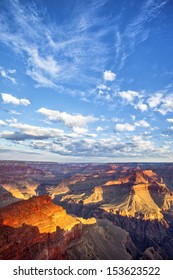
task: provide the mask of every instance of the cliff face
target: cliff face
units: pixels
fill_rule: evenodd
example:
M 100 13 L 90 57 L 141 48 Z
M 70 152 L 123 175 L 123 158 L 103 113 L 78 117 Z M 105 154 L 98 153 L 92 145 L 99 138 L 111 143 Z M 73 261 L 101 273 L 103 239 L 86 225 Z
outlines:
M 17 198 L 12 195 L 11 192 L 7 191 L 6 189 L 1 186 L 0 187 L 0 208 L 7 206 L 11 204 L 20 200 L 20 199 Z
M 110 253 L 114 258 L 120 256 L 124 259 L 131 259 L 137 254 L 137 250 L 130 238 L 129 239 L 128 233 L 114 226 L 109 222 L 105 226 L 100 222 L 98 224 L 95 218 L 86 219 L 74 217 L 67 214 L 65 209 L 52 203 L 50 197 L 46 196 L 34 197 L 26 201 L 22 201 L 15 203 L 0 210 L 0 259 L 83 259 L 92 259 L 109 258 Z M 117 241 L 118 247 L 112 242 L 108 242 L 104 243 L 106 235 L 115 242 L 115 236 L 120 236 Z M 135 249 L 132 255 L 127 252 L 126 244 L 127 237 L 129 240 L 127 247 L 130 246 Z M 111 249 L 109 253 L 107 246 L 108 243 Z M 114 231 L 109 230 L 107 229 L 113 227 Z M 92 244 L 91 237 L 95 243 L 96 244 Z
M 27 258 L 36 259 L 50 259 L 55 258 L 62 259 L 66 245 L 72 240 L 76 239 L 81 235 L 83 227 L 83 223 L 71 216 L 66 214 L 66 211 L 60 206 L 54 205 L 51 201 L 50 197 L 46 196 L 34 197 L 29 200 L 17 202 L 0 210 L 1 232 L 0 239 L 1 243 L 0 250 L 0 255 L 2 259 L 23 259 Z M 91 223 L 96 223 L 96 219 L 91 219 Z
M 117 260 L 121 259 L 123 260 L 138 259 L 139 252 L 129 236 L 128 232 L 112 224 L 110 221 L 101 219 L 97 221 L 97 226 L 96 224 L 84 229 L 83 233 L 78 241 L 74 243 L 74 242 L 69 245 L 67 249 L 68 259 L 80 259 L 80 258 L 88 260 L 89 259 L 101 259 L 108 260 L 112 259 Z
M 146 251 L 143 257 L 147 258 L 151 257 L 170 258 L 171 254 L 168 255 L 163 252 L 163 240 L 167 240 L 167 244 L 170 244 L 169 231 L 173 224 L 173 196 L 171 192 L 167 187 L 159 176 L 151 170 L 141 170 L 138 168 L 134 169 L 126 170 L 120 173 L 116 180 L 108 181 L 102 185 L 94 187 L 92 193 L 87 196 L 85 192 L 80 196 L 79 191 L 77 195 L 78 197 L 75 201 L 75 193 L 72 194 L 73 200 L 66 199 L 71 196 L 70 192 L 61 199 L 60 203 L 71 213 L 85 217 L 95 216 L 97 218 L 107 219 L 111 221 L 116 225 L 126 230 L 137 247 L 142 252 L 153 246 L 156 251 L 156 247 L 160 245 L 161 256 L 157 251 L 152 256 L 152 250 Z
M 124 176 L 121 175 L 119 179 L 114 181 L 107 181 L 104 185 L 95 187 L 92 194 L 83 200 L 83 204 L 87 205 L 95 203 L 100 203 L 100 208 L 108 212 L 117 213 L 123 216 L 133 217 L 137 218 L 141 218 L 144 220 L 155 220 L 153 219 L 161 220 L 163 217 L 162 210 L 171 209 L 173 200 L 170 192 L 166 186 L 158 176 L 150 170 L 146 170 L 142 171 L 138 169 L 137 170 L 133 170 Z
M 56 226 L 59 226 L 61 229 L 66 231 L 71 229 L 76 225 L 80 223 L 78 220 L 69 215 L 67 215 L 65 210 L 60 206 L 55 205 L 51 202 L 51 198 L 47 196 L 40 197 L 34 197 L 29 200 L 22 201 L 9 206 L 4 209 L 0 210 L 0 217 L 3 221 L 2 225 L 7 225 L 14 228 L 18 228 L 25 224 L 37 227 L 40 233 L 51 233 L 56 231 Z

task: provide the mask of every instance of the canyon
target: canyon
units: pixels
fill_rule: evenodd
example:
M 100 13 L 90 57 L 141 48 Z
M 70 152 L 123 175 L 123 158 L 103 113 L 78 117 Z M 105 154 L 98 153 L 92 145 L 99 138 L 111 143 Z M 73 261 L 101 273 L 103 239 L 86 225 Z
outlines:
M 0 259 L 173 259 L 173 185 L 173 164 L 169 163 L 109 163 L 105 164 L 91 163 L 62 163 L 0 161 Z

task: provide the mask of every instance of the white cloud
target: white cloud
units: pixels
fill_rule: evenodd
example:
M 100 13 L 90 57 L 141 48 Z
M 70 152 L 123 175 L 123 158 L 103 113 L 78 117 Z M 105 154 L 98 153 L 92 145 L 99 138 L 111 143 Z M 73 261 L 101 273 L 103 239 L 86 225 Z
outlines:
M 59 137 L 63 137 L 64 133 L 63 130 L 51 128 L 49 127 L 41 127 L 24 124 L 19 123 L 15 122 L 11 122 L 13 123 L 10 123 L 10 127 L 20 130 L 18 131 L 12 132 L 14 131 L 3 131 L 1 134 L 1 138 L 5 138 L 6 139 L 19 141 L 23 140 L 32 139 L 45 139 Z
M 81 128 L 85 127 L 88 123 L 90 123 L 94 122 L 98 120 L 99 119 L 90 115 L 86 116 L 84 116 L 80 114 L 74 114 L 74 115 L 66 113 L 67 112 L 61 112 L 57 110 L 51 110 L 44 108 L 40 108 L 37 112 L 42 114 L 47 117 L 50 121 L 58 121 L 62 122 L 66 125 L 73 128 L 79 127 Z
M 143 120 L 141 120 L 136 122 L 135 121 L 135 126 L 144 127 L 145 128 L 150 127 L 150 125 L 147 121 Z
M 172 118 L 165 119 L 168 121 L 166 122 L 173 123 L 173 118 Z
M 6 122 L 11 123 L 17 123 L 18 120 L 17 119 L 12 117 L 11 119 L 7 119 Z
M 102 127 L 98 126 L 96 129 L 97 132 L 100 132 L 104 130 Z
M 36 49 L 31 49 L 33 50 L 29 50 L 30 58 L 28 60 L 28 64 L 31 65 L 31 68 L 34 64 L 34 68 L 38 70 L 38 69 L 41 70 L 45 71 L 45 72 L 53 77 L 57 77 L 58 73 L 60 70 L 59 66 L 58 66 L 56 61 L 52 56 L 42 57 L 38 54 L 38 50 Z
M 6 125 L 6 122 L 5 122 L 1 120 L 0 121 L 0 126 L 2 126 Z
M 9 110 L 8 113 L 11 114 L 17 115 L 21 115 L 22 114 L 14 110 Z
M 135 126 L 132 125 L 128 123 L 123 123 L 125 124 L 116 124 L 115 126 L 115 130 L 118 131 L 134 131 L 135 130 Z
M 30 105 L 30 101 L 26 99 L 19 99 L 10 94 L 6 93 L 1 93 L 2 99 L 5 104 L 21 105 L 27 106 Z
M 104 90 L 105 90 L 109 87 L 105 86 L 107 85 L 101 84 L 97 86 L 97 89 Z
M 138 9 L 139 7 L 137 14 L 136 12 L 136 16 L 132 17 L 132 21 L 127 24 L 125 30 L 120 34 L 118 34 L 117 42 L 118 46 L 118 55 L 119 69 L 121 69 L 125 64 L 127 59 L 134 51 L 136 46 L 145 41 L 149 37 L 150 33 L 150 28 L 148 27 L 148 23 L 152 24 L 151 23 L 154 18 L 158 17 L 158 16 L 166 3 L 169 1 L 167 0 L 164 1 L 160 0 L 157 1 L 153 0 L 150 0 L 146 1 L 142 1 L 140 6 L 139 4 Z
M 79 127 L 73 127 L 73 131 L 77 134 L 82 135 L 84 135 L 88 133 L 88 129 L 87 128 Z
M 103 77 L 105 81 L 114 81 L 116 77 L 116 74 L 114 73 L 110 70 L 106 70 L 103 74 Z
M 57 87 L 55 83 L 53 82 L 42 73 L 41 73 L 33 67 L 32 69 L 27 69 L 26 74 L 32 78 L 33 80 L 37 82 L 36 87 L 36 88 L 40 87 L 55 88 Z
M 10 69 L 9 68 L 8 73 L 13 74 L 17 73 L 16 72 L 16 69 Z
M 111 96 L 108 92 L 104 92 L 101 90 L 99 90 L 98 94 L 96 99 L 99 100 L 100 99 L 108 102 L 112 101 L 112 97 Z
M 7 70 L 4 70 L 1 66 L 0 68 L 0 76 L 9 80 L 14 84 L 16 84 L 16 79 L 14 79 L 16 78 L 9 76 L 15 74 L 16 72 L 16 70 L 14 69 L 10 69 L 6 71 Z
M 25 124 L 17 123 L 12 123 L 14 124 L 9 125 L 14 128 L 21 129 L 24 133 L 37 136 L 41 136 L 43 135 L 50 136 L 48 135 L 53 136 L 57 136 L 61 134 L 61 135 L 63 134 L 63 130 L 51 128 L 45 127 L 39 127 Z
M 156 108 L 162 101 L 163 94 L 161 93 L 157 93 L 151 97 L 147 100 L 147 102 L 150 108 Z
M 133 142 L 138 146 L 135 148 L 138 148 L 138 152 L 141 152 L 147 150 L 147 151 L 151 151 L 155 149 L 154 144 L 152 141 L 148 140 L 143 140 L 141 136 L 140 135 L 136 135 L 132 137 Z
M 144 101 L 142 100 L 141 100 L 135 105 L 135 109 L 139 109 L 143 112 L 147 111 L 148 110 L 148 106 L 142 102 Z
M 116 122 L 123 121 L 119 118 L 115 117 L 116 118 L 112 118 L 111 121 Z
M 127 91 L 123 91 L 118 93 L 119 96 L 123 99 L 130 103 L 134 100 L 135 97 L 140 97 L 140 94 L 138 92 L 129 90 Z
M 84 4 L 88 8 L 81 13 L 81 6 L 76 4 L 75 9 L 72 9 L 70 19 L 67 21 L 59 22 L 57 29 L 44 13 L 46 12 L 40 10 L 37 5 L 25 1 L 21 2 L 17 0 L 15 1 L 9 0 L 8 3 L 4 2 L 3 6 L 5 7 L 2 12 L 2 16 L 3 20 L 0 21 L 0 40 L 17 54 L 21 54 L 24 60 L 26 67 L 26 74 L 32 78 L 36 83 L 36 87 L 43 87 L 56 88 L 62 86 L 65 90 L 64 81 L 69 81 L 80 83 L 86 88 L 85 81 L 92 87 L 95 83 L 95 79 L 93 75 L 89 75 L 88 72 L 98 73 L 107 60 L 106 54 L 108 53 L 109 46 L 105 43 L 103 39 L 105 35 L 110 33 L 111 26 L 108 28 L 109 17 L 96 16 L 101 7 L 98 3 L 90 5 Z M 90 28 L 96 28 L 101 24 L 103 28 L 91 34 Z M 80 74 L 81 79 L 78 78 Z
M 31 146 L 35 148 L 35 149 L 39 149 L 63 155 L 80 156 L 85 157 L 89 157 L 93 156 L 102 157 L 102 156 L 112 158 L 126 158 L 130 157 L 135 158 L 146 158 L 151 156 L 151 152 L 153 157 L 157 156 L 161 154 L 163 155 L 166 151 L 166 147 L 159 147 L 155 146 L 154 142 L 147 139 L 148 135 L 143 138 L 139 135 L 129 137 L 128 142 L 121 140 L 121 144 L 118 140 L 117 142 L 117 137 L 104 138 L 100 139 L 91 139 L 85 138 L 81 139 L 78 137 L 68 138 L 70 137 L 63 137 L 63 144 L 61 138 L 56 139 L 52 142 L 44 141 L 32 141 Z
M 52 88 L 56 87 L 56 84 L 52 81 L 57 78 L 60 71 L 60 67 L 58 66 L 57 61 L 52 57 L 54 56 L 40 56 L 37 49 L 36 48 L 30 49 L 26 48 L 27 54 L 28 52 L 29 57 L 27 61 L 28 66 L 27 69 L 26 74 L 36 81 L 37 83 L 36 87 L 47 87 Z
M 165 96 L 162 100 L 162 101 L 161 105 L 157 111 L 158 111 L 163 115 L 165 115 L 170 112 L 173 112 L 173 94 L 169 94 L 171 95 Z

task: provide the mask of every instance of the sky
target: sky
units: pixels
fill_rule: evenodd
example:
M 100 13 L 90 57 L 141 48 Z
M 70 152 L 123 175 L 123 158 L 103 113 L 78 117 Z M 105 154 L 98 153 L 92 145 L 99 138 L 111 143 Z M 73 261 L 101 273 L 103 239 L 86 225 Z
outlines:
M 66 162 L 173 162 L 173 157 L 173 18 L 173 0 L 167 0 L 66 0 L 0 0 L 0 160 L 24 160 Z

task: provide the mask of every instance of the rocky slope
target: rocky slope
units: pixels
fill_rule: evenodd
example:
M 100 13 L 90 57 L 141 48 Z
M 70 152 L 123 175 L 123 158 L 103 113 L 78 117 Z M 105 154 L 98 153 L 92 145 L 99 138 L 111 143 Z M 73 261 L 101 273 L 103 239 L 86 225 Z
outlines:
M 3 207 L 7 206 L 11 204 L 20 200 L 20 199 L 17 198 L 12 195 L 11 192 L 7 191 L 6 189 L 1 186 L 0 187 L 0 208 Z
M 151 170 L 142 170 L 139 168 L 127 169 L 120 173 L 115 180 L 108 181 L 102 185 L 94 187 L 92 193 L 88 195 L 85 191 L 77 194 L 70 192 L 60 199 L 60 203 L 71 213 L 82 216 L 86 218 L 93 216 L 99 218 L 111 220 L 116 225 L 126 230 L 135 244 L 142 254 L 147 248 L 160 246 L 160 249 L 165 258 L 170 258 L 172 255 L 163 254 L 163 240 L 169 240 L 169 232 L 173 225 L 173 194 L 164 183 L 162 178 L 161 178 Z M 145 257 L 149 258 L 153 255 L 147 251 L 145 253 Z M 153 258 L 159 257 L 159 254 L 154 254 Z
M 68 208 L 68 204 L 78 204 L 83 203 L 83 205 L 90 206 L 95 205 L 101 209 L 105 210 L 107 212 L 117 213 L 120 215 L 130 217 L 141 218 L 144 220 L 155 220 L 153 219 L 162 220 L 164 211 L 172 211 L 173 201 L 173 195 L 172 193 L 163 182 L 163 180 L 157 176 L 158 175 L 151 170 L 145 170 L 143 171 L 138 168 L 136 169 L 129 170 L 125 173 L 121 173 L 119 177 L 115 180 L 108 181 L 102 185 L 93 187 L 92 192 L 88 195 L 82 188 L 80 192 L 76 193 L 69 188 L 68 192 L 60 199 L 62 205 L 66 205 Z
M 50 197 L 46 196 L 34 197 L 28 200 L 15 203 L 0 210 L 0 259 L 109 259 L 110 257 L 114 259 L 132 259 L 137 257 L 138 252 L 135 246 L 131 240 L 127 232 L 115 226 L 110 222 L 106 222 L 101 221 L 97 222 L 95 218 L 86 219 L 74 217 L 66 213 L 65 209 L 52 203 Z

